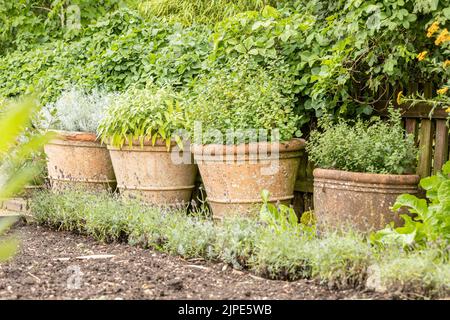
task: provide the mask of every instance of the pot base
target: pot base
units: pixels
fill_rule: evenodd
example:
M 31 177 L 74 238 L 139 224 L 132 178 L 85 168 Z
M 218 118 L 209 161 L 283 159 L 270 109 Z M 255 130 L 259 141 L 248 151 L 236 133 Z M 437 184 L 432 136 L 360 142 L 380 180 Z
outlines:
M 209 199 L 208 202 L 214 214 L 214 218 L 216 218 L 220 220 L 226 217 L 233 216 L 258 216 L 263 203 L 262 201 L 255 201 L 251 203 L 225 203 L 215 202 Z M 283 201 L 270 201 L 270 203 L 275 204 L 281 204 L 289 206 L 292 200 L 285 200 Z

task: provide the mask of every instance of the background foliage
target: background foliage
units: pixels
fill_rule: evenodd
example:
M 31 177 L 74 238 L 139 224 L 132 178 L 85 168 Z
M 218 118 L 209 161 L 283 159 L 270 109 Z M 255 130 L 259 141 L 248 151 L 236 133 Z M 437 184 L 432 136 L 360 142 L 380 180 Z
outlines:
M 426 50 L 430 58 L 443 59 L 444 50 L 439 51 L 427 37 L 426 31 L 433 22 L 438 21 L 441 30 L 448 28 L 450 16 L 450 0 L 375 0 L 363 1 L 297 0 L 275 1 L 252 0 L 226 1 L 132 1 L 106 0 L 93 2 L 85 0 L 67 1 L 22 0 L 14 2 L 5 1 L 1 7 L 0 96 L 9 97 L 40 90 L 43 102 L 55 101 L 65 87 L 75 84 L 88 90 L 101 86 L 110 91 L 124 91 L 132 84 L 145 83 L 149 80 L 162 84 L 169 83 L 179 88 L 188 86 L 192 80 L 214 68 L 224 68 L 236 58 L 252 59 L 263 67 L 282 61 L 288 66 L 286 74 L 293 79 L 289 90 L 296 95 L 296 111 L 306 123 L 309 117 L 329 113 L 350 117 L 356 114 L 371 114 L 371 104 L 391 86 L 431 82 L 440 88 L 445 82 L 441 70 L 416 61 L 417 54 Z M 72 14 L 71 4 L 80 7 L 81 24 L 78 28 L 68 27 Z M 249 9 L 256 11 L 241 12 Z
M 295 96 L 288 90 L 293 79 L 284 75 L 285 65 L 274 65 L 268 69 L 262 68 L 245 59 L 235 60 L 228 68 L 215 69 L 209 74 L 198 79 L 192 89 L 186 94 L 187 98 L 188 127 L 193 137 L 195 122 L 200 122 L 204 133 L 202 143 L 214 143 L 225 144 L 225 137 L 229 131 L 239 130 L 243 134 L 246 129 L 265 129 L 270 140 L 275 128 L 279 130 L 279 140 L 287 141 L 301 134 L 298 130 L 298 124 L 301 117 L 295 114 L 294 109 Z M 226 144 L 241 143 L 251 141 L 258 141 L 256 136 L 236 136 L 230 141 L 226 141 Z M 216 141 L 216 137 L 224 137 L 221 141 Z M 219 132 L 219 136 L 214 133 Z
M 376 118 L 369 121 L 358 120 L 354 122 L 350 121 L 340 121 L 335 125 L 324 117 L 319 124 L 321 131 L 316 130 L 311 133 L 307 148 L 309 158 L 320 168 L 342 170 L 354 172 L 363 172 L 387 174 L 402 174 L 415 172 L 416 159 L 418 151 L 414 143 L 414 139 L 412 135 L 405 136 L 405 132 L 402 126 L 400 113 L 390 108 L 390 120 L 386 121 Z

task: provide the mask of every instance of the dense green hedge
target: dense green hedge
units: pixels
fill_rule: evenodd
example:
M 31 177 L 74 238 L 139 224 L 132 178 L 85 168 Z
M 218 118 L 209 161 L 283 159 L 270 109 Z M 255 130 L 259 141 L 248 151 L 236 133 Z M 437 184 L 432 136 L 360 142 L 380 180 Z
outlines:
M 440 70 L 432 69 L 416 60 L 417 53 L 427 50 L 431 59 L 441 54 L 426 36 L 426 30 L 433 21 L 438 21 L 442 29 L 448 25 L 450 1 L 421 0 L 337 1 L 331 0 L 249 1 L 245 7 L 260 10 L 240 13 L 233 11 L 205 22 L 203 18 L 213 18 L 200 0 L 190 7 L 198 17 L 188 23 L 177 8 L 188 5 L 186 1 L 174 4 L 167 0 L 160 5 L 174 10 L 151 9 L 141 16 L 143 7 L 152 8 L 150 2 L 107 0 L 94 2 L 85 0 L 70 1 L 80 7 L 81 29 L 68 28 L 63 22 L 70 18 L 69 1 L 24 0 L 12 2 L 3 0 L 0 12 L 1 37 L 0 66 L 0 96 L 9 97 L 40 89 L 44 102 L 55 100 L 63 88 L 74 83 L 89 89 L 100 86 L 113 91 L 123 91 L 131 84 L 152 81 L 186 86 L 198 75 L 206 72 L 210 69 L 226 67 L 231 58 L 246 56 L 264 66 L 276 63 L 288 65 L 286 73 L 294 79 L 289 90 L 297 95 L 297 111 L 307 121 L 310 115 L 318 116 L 329 112 L 340 115 L 350 115 L 371 112 L 370 104 L 384 91 L 388 83 L 406 85 L 410 82 L 431 81 L 439 86 L 447 81 Z M 217 2 L 225 8 L 231 1 Z M 279 5 L 277 10 L 264 4 Z

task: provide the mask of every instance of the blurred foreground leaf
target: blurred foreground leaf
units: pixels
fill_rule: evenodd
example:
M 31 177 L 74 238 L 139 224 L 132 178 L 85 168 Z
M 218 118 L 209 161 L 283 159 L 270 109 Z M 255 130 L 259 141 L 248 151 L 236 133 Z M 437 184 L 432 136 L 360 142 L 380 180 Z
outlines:
M 39 169 L 31 162 L 27 161 L 31 157 L 33 153 L 43 147 L 51 138 L 51 134 L 41 135 L 36 135 L 24 143 L 22 139 L 24 133 L 30 126 L 32 116 L 38 109 L 34 99 L 30 97 L 14 103 L 2 103 L 0 117 L 0 202 L 6 200 L 22 190 L 23 187 L 34 177 L 39 174 Z M 14 255 L 18 247 L 18 240 L 11 236 L 4 238 L 0 238 L 0 263 Z M 16 219 L 9 218 L 0 218 L 0 237 L 13 225 Z

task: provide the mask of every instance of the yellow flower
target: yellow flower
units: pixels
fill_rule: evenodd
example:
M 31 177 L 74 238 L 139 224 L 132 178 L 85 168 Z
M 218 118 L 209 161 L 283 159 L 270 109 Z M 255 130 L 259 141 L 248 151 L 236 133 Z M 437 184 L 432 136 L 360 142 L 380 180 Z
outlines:
M 437 93 L 438 95 L 442 95 L 446 93 L 447 93 L 448 89 L 448 87 L 444 87 L 442 88 L 438 90 L 437 89 Z
M 433 22 L 433 24 L 428 28 L 427 32 L 427 36 L 428 38 L 432 37 L 434 33 L 436 33 L 439 29 L 439 23 L 437 22 Z
M 396 101 L 398 105 L 402 104 L 403 100 L 402 102 L 403 94 L 403 93 L 404 92 L 400 91 L 397 96 L 397 100 Z
M 450 113 L 450 106 L 446 108 L 448 109 L 445 110 L 445 112 Z
M 447 28 L 443 29 L 436 39 L 435 42 L 436 45 L 439 45 L 445 42 L 450 41 L 450 36 Z
M 443 68 L 445 68 L 449 66 L 450 66 L 450 60 L 446 60 L 443 64 Z
M 417 57 L 418 60 L 420 61 L 424 60 L 428 52 L 426 51 L 422 51 L 424 52 L 419 53 Z

